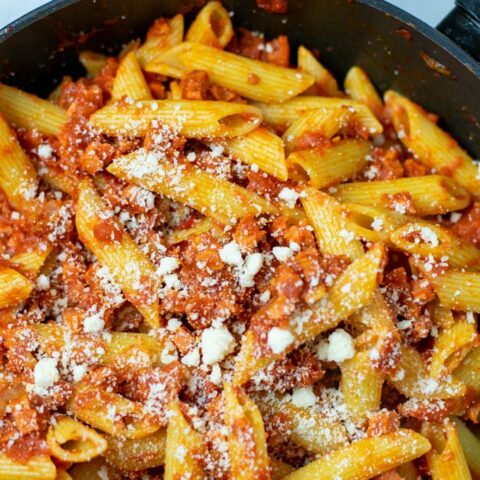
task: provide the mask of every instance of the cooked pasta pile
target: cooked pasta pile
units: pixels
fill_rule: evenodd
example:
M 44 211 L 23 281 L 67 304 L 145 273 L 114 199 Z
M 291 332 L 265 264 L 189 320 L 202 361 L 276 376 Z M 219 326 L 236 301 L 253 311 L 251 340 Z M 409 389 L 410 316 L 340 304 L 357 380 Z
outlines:
M 133 40 L 116 58 L 85 51 L 79 56 L 88 76 L 75 80 L 67 76 L 47 100 L 0 84 L 0 320 L 2 353 L 0 387 L 0 479 L 265 480 L 461 479 L 480 478 L 480 442 L 474 425 L 479 421 L 480 352 L 477 316 L 480 308 L 480 168 L 437 123 L 437 119 L 397 92 L 387 91 L 382 100 L 362 68 L 354 66 L 345 77 L 344 91 L 308 47 L 299 47 L 297 67 L 290 66 L 290 47 L 285 35 L 272 40 L 243 29 L 234 32 L 229 13 L 217 2 L 209 2 L 185 31 L 183 16 L 156 20 L 143 43 Z M 282 13 L 287 2 L 260 0 L 260 8 Z

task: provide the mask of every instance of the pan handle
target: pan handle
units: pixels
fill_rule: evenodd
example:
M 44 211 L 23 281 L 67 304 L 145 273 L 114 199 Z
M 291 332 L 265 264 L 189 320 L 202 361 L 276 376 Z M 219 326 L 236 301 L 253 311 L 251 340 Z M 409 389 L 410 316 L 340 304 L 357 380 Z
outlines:
M 439 30 L 460 46 L 479 62 L 480 60 L 480 2 L 477 0 L 455 0 L 456 6 L 440 23 L 437 27 Z

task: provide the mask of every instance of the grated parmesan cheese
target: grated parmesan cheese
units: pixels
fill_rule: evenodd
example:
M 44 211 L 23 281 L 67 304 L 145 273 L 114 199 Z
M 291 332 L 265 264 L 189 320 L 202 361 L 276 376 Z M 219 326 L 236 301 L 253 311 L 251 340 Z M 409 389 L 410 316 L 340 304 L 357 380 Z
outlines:
M 211 327 L 203 330 L 201 338 L 201 343 L 203 362 L 207 365 L 212 365 L 221 361 L 230 353 L 231 353 L 236 343 L 234 338 L 226 327 Z
M 284 351 L 293 343 L 294 339 L 293 335 L 289 330 L 283 329 L 276 327 L 274 327 L 268 331 L 268 338 L 267 342 L 269 347 L 273 353 L 278 354 Z

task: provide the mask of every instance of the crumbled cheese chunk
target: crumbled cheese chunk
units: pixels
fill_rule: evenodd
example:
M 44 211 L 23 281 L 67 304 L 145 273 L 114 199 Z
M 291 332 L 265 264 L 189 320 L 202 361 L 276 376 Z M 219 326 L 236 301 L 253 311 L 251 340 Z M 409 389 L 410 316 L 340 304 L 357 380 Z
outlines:
M 232 351 L 235 345 L 235 340 L 227 328 L 223 326 L 224 327 L 215 328 L 211 327 L 204 330 L 201 337 L 201 343 L 203 362 L 208 365 L 220 362 Z
M 34 368 L 34 390 L 37 394 L 42 395 L 47 395 L 47 389 L 53 386 L 59 379 L 59 373 L 57 367 L 58 360 L 53 358 L 43 358 L 37 362 Z
M 223 262 L 227 264 L 240 267 L 243 263 L 243 260 L 240 247 L 236 242 L 232 241 L 221 248 L 219 252 L 220 257 Z
M 299 197 L 299 195 L 297 191 L 293 189 L 286 187 L 282 189 L 278 195 L 278 198 L 284 201 L 290 208 L 294 208 L 297 201 Z
M 458 212 L 452 212 L 450 215 L 450 222 L 452 223 L 456 223 L 462 218 L 462 214 Z
M 309 407 L 313 406 L 317 402 L 317 398 L 311 387 L 305 388 L 295 388 L 292 393 L 291 401 L 295 406 L 300 407 Z
M 198 366 L 200 363 L 200 353 L 198 348 L 193 348 L 192 350 L 185 355 L 184 355 L 182 359 L 182 363 L 188 366 Z
M 53 150 L 51 146 L 51 145 L 44 143 L 40 145 L 39 146 L 37 150 L 37 154 L 40 158 L 45 159 L 49 158 L 52 156 Z
M 178 329 L 182 324 L 182 323 L 179 319 L 175 318 L 170 318 L 167 324 L 167 329 L 172 332 Z
M 272 249 L 272 251 L 273 255 L 281 262 L 286 262 L 293 254 L 292 250 L 288 247 L 281 246 L 277 246 Z
M 254 279 L 255 275 L 259 272 L 263 265 L 263 255 L 260 253 L 252 253 L 246 257 L 243 269 L 240 275 L 239 280 L 240 286 L 245 287 L 250 287 L 254 286 Z
M 210 376 L 210 381 L 215 384 L 217 385 L 221 385 L 222 383 L 222 372 L 220 367 L 218 363 L 216 363 L 212 365 L 212 370 Z
M 316 355 L 319 359 L 323 361 L 327 361 L 328 359 L 328 352 L 329 344 L 328 340 L 323 340 L 318 343 L 316 350 Z
M 337 329 L 329 336 L 328 355 L 328 361 L 334 361 L 340 363 L 353 357 L 355 353 L 353 338 L 345 330 L 341 329 Z
M 83 378 L 87 371 L 88 367 L 86 364 L 78 364 L 80 365 L 75 365 L 72 367 L 72 371 L 73 379 L 75 383 L 79 382 Z
M 159 275 L 164 275 L 169 274 L 176 270 L 179 266 L 179 262 L 177 258 L 173 257 L 163 257 L 160 261 L 159 267 L 158 268 L 156 272 Z
M 294 339 L 293 335 L 289 330 L 283 329 L 277 327 L 273 327 L 273 328 L 269 330 L 267 343 L 273 353 L 278 354 L 284 351 L 293 343 Z
M 105 324 L 103 317 L 103 312 L 95 312 L 85 317 L 84 322 L 84 331 L 87 333 L 97 333 L 104 329 Z
M 49 288 L 50 286 L 50 282 L 49 278 L 45 275 L 44 274 L 40 274 L 37 279 L 36 285 L 38 290 L 45 290 Z

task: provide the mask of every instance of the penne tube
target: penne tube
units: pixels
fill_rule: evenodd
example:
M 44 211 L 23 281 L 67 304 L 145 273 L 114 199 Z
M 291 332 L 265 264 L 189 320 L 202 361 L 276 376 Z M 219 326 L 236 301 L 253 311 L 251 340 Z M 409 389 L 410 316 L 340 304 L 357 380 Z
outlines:
M 426 423 L 422 424 L 422 434 L 429 439 L 432 445 L 432 449 L 426 454 L 426 458 L 432 480 L 471 480 L 471 477 L 467 462 L 461 445 L 455 423 L 451 421 L 447 421 L 442 424 Z
M 56 480 L 56 466 L 47 455 L 34 456 L 24 463 L 17 462 L 9 458 L 6 454 L 2 453 L 0 456 L 0 480 Z
M 366 73 L 363 69 L 357 66 L 353 66 L 348 72 L 344 82 L 345 92 L 352 98 L 367 105 L 377 118 L 381 119 L 383 112 L 383 104 L 381 99 Z
M 44 250 L 40 249 L 32 251 L 29 251 L 17 254 L 9 259 L 9 263 L 17 270 L 18 270 L 29 278 L 32 278 L 36 276 L 45 262 L 51 251 L 51 247 L 46 247 Z
M 351 359 L 347 360 L 341 364 L 341 376 L 340 389 L 343 395 L 344 402 L 353 420 L 359 424 L 363 423 L 371 413 L 379 410 L 381 402 L 382 390 L 384 380 L 382 376 L 373 366 L 369 356 L 370 351 L 357 351 Z
M 186 42 L 194 42 L 203 44 L 218 48 L 225 48 L 234 35 L 232 23 L 229 13 L 219 1 L 209 1 L 197 15 L 187 31 L 185 38 Z
M 185 73 L 181 68 L 175 67 L 169 64 L 156 61 L 155 63 L 149 64 L 145 67 L 148 72 L 157 74 L 162 75 L 176 79 L 181 79 L 184 77 Z M 180 100 L 182 99 L 181 92 L 176 99 Z M 169 86 L 172 88 L 172 85 Z
M 217 101 L 177 100 L 143 100 L 134 104 L 118 103 L 104 107 L 96 112 L 90 117 L 90 121 L 93 126 L 108 135 L 116 136 L 124 134 L 131 136 L 145 136 L 153 120 L 165 125 L 177 129 L 179 134 L 192 138 L 219 137 L 230 137 L 247 134 L 256 128 L 262 121 L 261 111 L 255 107 L 242 104 Z
M 73 480 L 84 480 L 88 479 L 97 480 L 105 480 L 100 477 L 102 476 L 106 476 L 108 480 L 113 479 L 119 472 L 107 463 L 103 457 L 96 457 L 96 458 L 88 462 L 76 464 L 69 469 L 69 473 Z
M 417 218 L 413 216 L 403 215 L 387 208 L 364 205 L 352 203 L 347 203 L 343 205 L 347 212 L 349 230 L 365 241 L 374 242 L 383 242 L 390 246 L 394 246 L 390 240 L 391 235 L 396 229 L 409 222 L 418 222 Z
M 111 95 L 113 100 L 119 100 L 125 97 L 134 100 L 145 100 L 152 99 L 151 93 L 143 74 L 138 60 L 135 51 L 130 51 L 122 60 L 118 69 L 113 83 Z
M 286 476 L 284 480 L 335 480 L 340 478 L 344 480 L 367 480 L 421 456 L 430 449 L 430 444 L 427 439 L 412 430 L 401 429 L 396 432 L 376 437 L 366 438 L 339 449 L 301 468 Z
M 353 260 L 360 259 L 365 252 L 361 243 L 349 229 L 349 223 L 347 213 L 341 204 L 340 204 L 332 197 L 324 193 L 307 187 L 304 191 L 305 195 L 301 200 L 306 213 L 309 220 L 314 229 L 318 245 L 321 252 L 325 255 L 344 255 Z
M 303 46 L 298 47 L 298 68 L 314 77 L 316 85 L 308 90 L 315 94 L 315 87 L 319 87 L 322 92 L 327 95 L 332 97 L 339 96 L 340 92 L 336 79 L 315 57 L 310 50 Z
M 225 140 L 225 147 L 227 152 L 235 158 L 242 162 L 255 167 L 283 181 L 288 180 L 288 171 L 282 139 L 264 127 L 260 127 L 255 130 L 245 135 L 231 138 Z
M 32 282 L 15 270 L 1 266 L 0 267 L 0 309 L 17 305 L 28 298 L 33 288 Z
M 255 404 L 238 386 L 234 386 L 230 383 L 226 383 L 223 390 L 224 413 L 225 424 L 228 430 L 227 439 L 232 478 L 240 480 L 247 480 L 255 478 L 269 478 L 270 472 L 269 456 L 267 452 L 266 435 L 261 414 Z
M 337 184 L 350 179 L 355 176 L 363 170 L 367 163 L 366 157 L 371 149 L 370 142 L 359 140 L 347 139 L 334 143 L 332 146 L 323 148 L 319 147 L 307 150 L 296 151 L 290 154 L 287 159 L 287 165 L 292 166 L 299 167 L 307 173 L 312 187 L 318 189 L 323 189 Z
M 227 224 L 241 217 L 266 213 L 277 213 L 277 208 L 262 197 L 239 186 L 210 174 L 190 165 L 176 165 L 165 159 L 158 158 L 153 154 L 141 149 L 127 156 L 116 159 L 108 168 L 109 172 L 122 179 L 191 206 L 220 223 Z
M 105 436 L 108 446 L 105 456 L 109 463 L 113 465 L 120 470 L 130 472 L 134 472 L 156 467 L 163 466 L 165 459 L 165 455 L 166 433 L 165 429 L 161 429 L 150 435 L 137 439 L 127 439 L 110 436 Z
M 67 112 L 60 107 L 46 100 L 41 99 L 33 95 L 24 92 L 14 87 L 0 84 L 0 111 L 11 125 L 28 129 L 36 129 L 40 132 L 49 135 L 57 135 L 67 120 Z
M 441 307 L 449 308 L 458 311 L 465 311 L 480 312 L 480 273 L 472 273 L 452 270 L 432 278 L 435 291 L 439 298 Z
M 480 347 L 476 346 L 469 353 L 462 361 L 458 367 L 454 372 L 454 376 L 465 384 L 470 389 L 474 391 L 478 395 L 480 392 Z
M 224 87 L 246 98 L 267 103 L 282 102 L 298 95 L 303 92 L 314 83 L 314 78 L 310 75 L 294 69 L 282 67 L 257 60 L 255 60 L 197 43 L 189 43 L 179 51 L 178 61 L 188 70 L 202 70 L 207 71 L 211 81 Z
M 136 52 L 137 57 L 142 67 L 144 68 L 146 64 L 156 60 L 157 57 L 161 56 L 164 51 L 182 42 L 184 33 L 184 20 L 183 15 L 179 14 L 167 21 L 163 28 L 155 29 L 148 34 L 144 43 L 140 46 Z
M 476 199 L 480 199 L 480 190 L 479 169 L 472 159 L 457 143 L 450 135 L 437 126 L 423 109 L 411 101 L 395 92 L 389 90 L 385 95 L 385 101 L 392 113 L 393 124 L 400 139 L 422 162 L 441 173 L 450 176 L 471 193 Z
M 479 336 L 476 330 L 476 325 L 474 321 L 469 321 L 465 315 L 461 315 L 457 322 L 449 328 L 442 330 L 435 339 L 430 362 L 430 375 L 435 378 L 451 374 L 458 367 L 474 346 L 478 344 L 479 340 Z
M 305 112 L 313 109 L 318 110 L 337 110 L 343 107 L 349 108 L 353 115 L 353 121 L 357 124 L 369 135 L 376 135 L 383 132 L 383 127 L 368 107 L 362 103 L 351 99 L 311 96 L 300 96 L 281 103 L 258 103 L 255 105 L 262 110 L 266 122 L 278 127 L 289 127 L 301 115 Z
M 417 222 L 415 223 L 408 223 L 402 226 L 393 232 L 390 237 L 392 243 L 399 249 L 409 253 L 427 257 L 431 255 L 436 259 L 441 259 L 454 268 L 464 268 L 468 270 L 478 271 L 480 268 L 480 250 L 468 242 L 464 241 L 449 230 L 445 228 L 425 222 Z
M 79 55 L 79 60 L 87 72 L 88 78 L 93 78 L 97 76 L 101 71 L 107 62 L 107 56 L 96 52 L 88 51 L 82 51 Z
M 416 211 L 416 215 L 423 216 L 447 213 L 465 208 L 470 202 L 470 196 L 467 190 L 448 177 L 437 175 L 428 175 L 430 176 L 412 177 L 370 182 L 355 182 L 338 186 L 332 195 L 342 202 L 349 203 L 356 203 L 371 206 L 392 206 L 401 211 L 406 207 L 402 204 L 396 206 L 395 195 L 404 194 L 409 194 Z
M 167 430 L 166 438 L 165 467 L 164 480 L 171 480 L 184 479 L 195 480 L 206 480 L 207 478 L 203 468 L 203 461 L 206 454 L 206 447 L 200 434 L 194 430 L 185 418 L 181 410 L 177 404 L 170 407 L 170 418 Z
M 237 356 L 233 383 L 242 384 L 248 381 L 257 371 L 261 370 L 277 359 L 282 358 L 290 351 L 321 333 L 333 328 L 345 319 L 369 303 L 378 283 L 378 277 L 381 273 L 385 252 L 382 245 L 378 244 L 365 254 L 346 268 L 342 274 L 338 277 L 329 291 L 321 300 L 308 309 L 300 309 L 291 316 L 288 330 L 290 334 L 291 342 L 283 351 L 275 353 L 270 347 L 266 354 L 261 352 L 257 347 L 258 340 L 250 329 L 244 334 L 240 351 Z
M 451 376 L 447 376 L 437 379 L 431 377 L 420 354 L 413 347 L 403 346 L 401 353 L 397 372 L 389 376 L 388 381 L 401 393 L 407 397 L 411 397 L 421 399 L 442 399 L 459 398 L 465 395 L 466 389 L 464 384 L 455 377 Z
M 50 426 L 47 435 L 47 443 L 51 453 L 54 457 L 63 462 L 79 463 L 88 461 L 104 453 L 107 448 L 107 443 L 105 439 L 94 430 L 71 418 L 67 417 L 60 417 L 54 425 Z M 68 448 L 64 447 L 68 442 Z
M 284 434 L 295 443 L 310 452 L 321 455 L 334 450 L 348 443 L 348 435 L 346 429 L 340 421 L 334 421 L 315 409 L 315 406 L 309 407 L 302 407 L 294 405 L 291 401 L 289 397 L 282 397 L 278 395 L 269 394 L 264 396 L 257 396 L 256 401 L 263 415 L 279 414 L 287 421 L 288 428 Z
M 144 316 L 145 322 L 154 329 L 160 325 L 158 298 L 155 288 L 157 284 L 155 269 L 150 260 L 124 229 L 119 220 L 114 217 L 90 183 L 85 180 L 80 183 L 78 197 L 75 204 L 76 214 L 75 222 L 79 237 L 82 242 L 96 257 L 101 265 L 107 266 L 111 272 L 113 277 L 121 288 L 127 298 L 139 311 Z
M 296 150 L 302 150 L 296 146 L 300 144 L 305 137 L 309 135 L 320 135 L 326 139 L 330 139 L 336 135 L 339 130 L 347 126 L 353 117 L 353 113 L 345 105 L 340 107 L 331 109 L 320 109 L 308 110 L 302 113 L 288 128 L 282 136 L 285 146 L 285 152 L 288 154 Z
M 460 418 L 456 417 L 451 417 L 455 424 L 459 440 L 468 465 L 474 478 L 480 478 L 480 441 Z
M 142 403 L 132 401 L 116 393 L 104 390 L 99 391 L 98 386 L 92 386 L 81 380 L 75 386 L 72 394 L 68 401 L 68 407 L 75 417 L 91 427 L 113 436 L 124 439 L 137 439 L 146 437 L 159 430 L 160 426 L 157 420 L 153 420 L 144 410 Z M 116 412 L 113 416 L 111 412 Z
M 0 154 L 1 158 L 0 167 L 0 187 L 6 195 L 10 204 L 18 210 L 32 212 L 33 208 L 33 201 L 36 195 L 38 183 L 37 175 L 34 166 L 19 144 L 14 133 L 9 127 L 3 117 L 0 114 Z M 0 87 L 0 96 L 1 94 L 1 85 Z
M 208 218 L 203 218 L 196 224 L 193 227 L 185 229 L 179 229 L 172 232 L 166 237 L 166 245 L 169 246 L 185 241 L 191 236 L 199 235 L 209 231 L 215 234 L 221 234 L 223 229 L 215 223 L 212 219 Z

